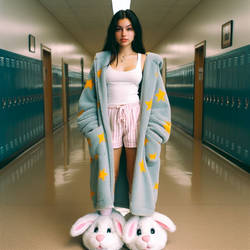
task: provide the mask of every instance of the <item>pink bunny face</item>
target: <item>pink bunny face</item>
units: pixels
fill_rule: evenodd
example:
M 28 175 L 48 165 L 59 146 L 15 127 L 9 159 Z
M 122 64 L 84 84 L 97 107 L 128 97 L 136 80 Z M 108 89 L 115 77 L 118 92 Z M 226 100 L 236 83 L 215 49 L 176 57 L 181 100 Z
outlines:
M 154 221 L 151 218 L 145 217 L 141 219 L 140 219 L 136 228 L 133 224 L 131 231 L 130 230 L 130 235 L 134 235 L 133 246 L 132 250 L 156 250 L 163 249 L 166 243 L 167 239 L 167 235 L 165 231 Z
M 71 233 L 72 236 L 76 236 L 83 233 L 82 239 L 84 244 L 88 249 L 93 250 L 117 250 L 121 248 L 123 244 L 121 238 L 123 233 L 123 229 L 125 222 L 124 218 L 118 213 L 114 212 L 109 216 L 101 216 L 96 213 L 92 214 L 85 215 L 85 216 L 77 220 L 77 222 L 72 226 Z
M 103 249 L 101 250 L 108 249 L 114 249 L 114 245 L 118 245 L 117 244 L 121 247 L 123 245 L 120 238 L 117 233 L 116 229 L 109 216 L 100 216 L 98 220 L 93 223 L 83 236 L 83 240 L 84 244 L 85 245 L 90 249 L 99 249 L 97 250 Z
M 125 226 L 123 239 L 129 248 L 133 250 L 159 250 L 164 249 L 167 242 L 167 234 L 164 229 L 169 231 L 174 232 L 176 228 L 173 222 L 169 218 L 164 215 L 158 213 L 154 213 L 154 215 L 150 217 L 140 217 L 135 216 L 129 219 Z

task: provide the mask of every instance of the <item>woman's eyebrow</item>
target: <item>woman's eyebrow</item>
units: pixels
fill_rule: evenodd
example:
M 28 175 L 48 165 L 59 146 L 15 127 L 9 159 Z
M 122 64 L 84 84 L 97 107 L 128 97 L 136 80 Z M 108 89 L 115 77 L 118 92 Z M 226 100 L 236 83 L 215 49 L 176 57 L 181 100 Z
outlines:
M 132 24 L 130 24 L 125 27 L 127 27 L 131 26 L 132 28 Z M 118 25 L 116 27 L 122 28 L 122 26 Z

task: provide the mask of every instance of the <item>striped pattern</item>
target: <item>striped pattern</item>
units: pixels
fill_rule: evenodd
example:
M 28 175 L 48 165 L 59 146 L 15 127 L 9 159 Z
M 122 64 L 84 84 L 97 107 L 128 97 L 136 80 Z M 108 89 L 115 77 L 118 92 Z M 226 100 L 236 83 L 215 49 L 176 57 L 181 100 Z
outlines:
M 137 147 L 137 141 L 140 116 L 140 104 L 138 103 L 131 103 L 133 104 L 128 104 L 109 106 L 108 111 L 108 112 L 112 134 L 112 138 L 113 148 L 118 148 L 122 147 L 123 143 L 126 148 L 133 148 Z

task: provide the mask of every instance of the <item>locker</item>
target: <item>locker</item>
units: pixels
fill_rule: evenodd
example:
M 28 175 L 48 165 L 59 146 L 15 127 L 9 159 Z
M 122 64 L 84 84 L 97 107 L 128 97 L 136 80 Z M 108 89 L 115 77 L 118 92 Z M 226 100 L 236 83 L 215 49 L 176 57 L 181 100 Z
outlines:
M 204 142 L 211 144 L 221 151 L 227 154 L 230 159 L 237 162 L 240 166 L 250 172 L 249 150 L 250 146 L 250 131 L 249 133 L 250 115 L 248 105 L 250 93 L 249 83 L 250 73 L 250 45 L 244 47 L 213 57 L 206 58 L 205 63 L 206 66 L 204 92 L 204 134 L 203 138 Z
M 194 74 L 194 63 L 186 65 L 179 69 L 167 72 L 167 91 L 172 111 L 172 122 L 179 126 L 187 132 L 192 135 L 193 133 L 193 102 L 194 80 L 193 76 Z
M 1 103 L 0 112 L 1 116 L 0 153 L 0 167 L 3 167 L 7 162 L 40 138 L 35 135 L 35 124 L 34 120 L 36 115 L 39 114 L 42 118 L 43 114 L 43 109 L 37 110 L 34 104 L 34 94 L 38 89 L 41 96 L 43 92 L 42 83 L 42 77 L 41 72 L 37 77 L 35 70 L 35 64 L 38 64 L 41 69 L 41 61 L 23 56 L 4 50 L 0 50 L 0 83 Z M 36 80 L 39 79 L 38 83 L 41 88 L 37 89 L 37 85 Z

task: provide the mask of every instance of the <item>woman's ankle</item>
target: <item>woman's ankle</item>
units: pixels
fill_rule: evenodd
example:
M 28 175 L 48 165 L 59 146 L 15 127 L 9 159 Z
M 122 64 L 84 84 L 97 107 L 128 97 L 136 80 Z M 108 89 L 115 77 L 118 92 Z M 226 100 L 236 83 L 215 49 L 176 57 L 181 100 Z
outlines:
M 107 208 L 103 209 L 100 209 L 98 210 L 101 215 L 105 216 L 109 216 L 112 212 L 112 208 Z

